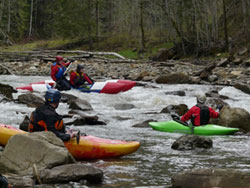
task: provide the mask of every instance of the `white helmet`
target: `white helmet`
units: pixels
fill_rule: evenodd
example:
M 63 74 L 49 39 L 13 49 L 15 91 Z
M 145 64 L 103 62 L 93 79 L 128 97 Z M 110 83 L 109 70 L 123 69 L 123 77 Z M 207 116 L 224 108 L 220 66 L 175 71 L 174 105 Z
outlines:
M 198 95 L 196 96 L 197 100 L 197 103 L 201 104 L 205 104 L 206 100 L 206 96 L 204 95 Z

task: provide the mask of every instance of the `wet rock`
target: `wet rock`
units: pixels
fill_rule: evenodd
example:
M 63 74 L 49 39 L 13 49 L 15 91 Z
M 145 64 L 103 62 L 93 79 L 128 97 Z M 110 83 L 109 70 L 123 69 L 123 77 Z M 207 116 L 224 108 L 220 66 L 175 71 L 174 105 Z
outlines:
M 28 129 L 30 120 L 28 116 L 25 116 L 25 117 L 22 123 L 20 124 L 19 129 L 23 130 L 24 131 L 28 132 Z
M 144 79 L 146 77 L 150 75 L 148 71 L 144 71 L 140 73 L 140 74 L 135 77 L 136 78 L 132 80 L 140 81 Z
M 1 153 L 4 149 L 1 145 L 0 147 L 0 151 Z
M 89 115 L 82 116 L 78 115 L 74 115 L 72 118 L 68 119 L 64 119 L 65 126 L 66 125 L 73 125 L 77 126 L 88 125 L 106 125 L 106 123 L 101 121 L 99 121 L 97 116 L 87 116 Z
M 122 104 L 118 104 L 114 105 L 114 108 L 117 110 L 129 110 L 135 108 L 135 105 L 126 103 Z
M 249 130 L 250 132 L 250 113 L 244 109 L 240 108 L 230 108 L 229 106 L 224 106 L 220 112 L 220 118 L 218 119 L 218 123 L 219 125 L 223 125 L 225 126 L 239 128 L 244 130 L 248 132 Z
M 13 98 L 12 94 L 15 93 L 17 93 L 17 91 L 11 86 L 4 84 L 0 83 L 0 94 L 1 94 L 5 96 L 10 99 L 14 99 Z
M 214 83 L 212 82 L 216 82 L 218 80 L 218 76 L 216 75 L 209 75 L 208 77 L 208 81 Z
M 141 123 L 136 124 L 131 127 L 142 128 L 151 128 L 148 123 L 151 122 L 156 122 L 156 120 L 150 119 L 151 120 L 147 120 Z
M 8 183 L 12 186 L 10 187 L 16 188 L 20 188 L 18 187 L 22 188 L 23 187 L 28 188 L 32 188 L 34 187 L 34 183 L 33 176 L 21 176 L 13 174 L 8 174 L 4 176 L 8 179 Z
M 234 59 L 233 63 L 232 61 L 233 65 L 239 65 L 244 61 L 240 58 L 235 58 L 237 59 Z
M 230 63 L 228 58 L 225 58 L 223 59 L 219 62 L 217 66 L 220 67 L 225 67 Z
M 40 177 L 43 183 L 49 184 L 56 183 L 68 183 L 71 181 L 75 182 L 79 182 L 81 180 L 86 180 L 90 183 L 97 184 L 101 183 L 103 178 L 103 173 L 100 169 L 94 168 L 94 167 L 78 163 L 79 164 L 69 164 L 56 167 L 55 167 L 51 169 L 47 169 L 43 170 L 40 174 Z
M 196 135 L 184 135 L 179 138 L 172 144 L 171 148 L 177 150 L 192 150 L 198 148 L 208 149 L 212 148 L 213 144 L 212 140 L 210 138 L 198 136 Z
M 167 95 L 173 95 L 182 96 L 186 96 L 186 95 L 185 91 L 181 90 L 180 91 L 166 92 L 164 93 Z
M 31 93 L 26 93 L 28 94 L 23 94 L 18 96 L 18 99 L 17 99 L 19 103 L 25 104 L 29 107 L 35 107 L 35 108 L 44 104 L 44 102 L 45 102 L 43 98 L 37 96 Z
M 65 147 L 63 142 L 55 134 L 51 132 L 35 132 L 37 133 L 20 134 L 12 136 L 9 140 L 0 159 L 0 173 L 13 173 L 21 175 L 28 175 L 33 173 L 33 165 L 36 165 L 38 170 L 42 170 L 47 168 L 51 168 L 56 166 L 76 162 L 72 156 Z
M 207 80 L 208 78 L 211 74 L 211 73 L 212 72 L 208 71 L 205 70 L 201 72 L 200 77 L 202 80 Z
M 111 117 L 119 121 L 123 121 L 133 119 L 130 117 L 128 117 L 116 116 Z
M 240 90 L 248 94 L 250 94 L 250 85 L 238 83 L 234 85 L 235 88 Z
M 184 115 L 188 110 L 188 106 L 184 104 L 179 104 L 181 105 L 170 105 L 163 109 L 162 110 L 160 113 L 174 113 L 179 115 L 180 116 Z
M 248 172 L 242 172 L 237 170 L 229 169 L 204 169 L 200 168 L 202 169 L 187 170 L 189 171 L 182 172 L 176 175 L 171 178 L 172 186 L 174 188 L 194 188 L 198 186 L 200 188 L 249 188 L 250 186 L 250 173 Z
M 209 63 L 205 68 L 206 71 L 211 72 L 215 67 L 216 69 L 216 63 L 212 62 L 213 63 Z
M 93 109 L 91 105 L 92 104 L 90 104 L 86 101 L 82 99 L 77 98 L 77 99 L 70 101 L 69 108 L 73 109 L 74 110 L 90 111 L 94 110 Z
M 65 93 L 61 93 L 61 102 L 67 103 L 70 104 L 70 102 L 76 100 L 78 97 L 75 96 L 70 94 Z
M 8 68 L 5 67 L 1 65 L 0 66 L 0 75 L 11 75 L 10 69 L 9 71 Z
M 190 79 L 191 80 L 189 76 L 182 73 L 176 73 L 172 74 L 161 76 L 156 79 L 156 83 L 161 84 L 186 84 L 190 83 Z

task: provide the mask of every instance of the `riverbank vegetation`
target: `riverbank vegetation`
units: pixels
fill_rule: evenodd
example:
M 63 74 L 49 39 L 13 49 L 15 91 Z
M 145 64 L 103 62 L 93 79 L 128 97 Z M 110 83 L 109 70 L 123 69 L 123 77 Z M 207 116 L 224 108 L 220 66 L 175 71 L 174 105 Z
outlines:
M 157 0 L 153 1 L 147 0 L 59 0 L 55 1 L 47 0 L 21 0 L 17 1 L 5 0 L 1 0 L 0 5 L 0 42 L 1 46 L 8 46 L 7 50 L 59 49 L 77 49 L 93 51 L 115 51 L 128 58 L 140 59 L 141 58 L 147 58 L 156 53 L 159 49 L 164 48 L 171 51 L 171 58 L 178 58 L 188 56 L 202 56 L 215 55 L 219 53 L 229 54 L 236 52 L 245 47 L 250 48 L 250 0 L 220 0 L 216 1 L 210 0 Z

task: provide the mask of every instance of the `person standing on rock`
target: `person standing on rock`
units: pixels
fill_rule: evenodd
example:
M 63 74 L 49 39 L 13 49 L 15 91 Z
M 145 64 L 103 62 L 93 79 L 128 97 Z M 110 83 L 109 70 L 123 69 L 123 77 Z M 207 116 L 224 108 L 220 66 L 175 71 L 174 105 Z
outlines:
M 67 69 L 67 67 L 73 62 L 69 62 L 65 63 L 62 56 L 56 56 L 56 61 L 52 64 L 51 69 L 51 75 L 52 79 L 56 82 L 56 88 L 59 90 L 70 90 L 71 88 L 69 81 L 66 78 L 65 72 Z
M 83 65 L 79 65 L 78 63 L 76 70 L 71 72 L 70 77 L 70 84 L 75 88 L 86 88 L 87 85 L 84 83 L 87 82 L 88 84 L 92 84 L 94 83 L 92 79 L 86 74 L 85 74 L 83 69 L 84 69 Z
M 45 97 L 45 104 L 39 107 L 34 111 L 32 113 L 30 117 L 30 121 L 28 130 L 30 131 L 28 132 L 50 131 L 52 132 L 63 141 L 67 141 L 76 136 L 76 133 L 72 132 L 70 132 L 66 133 L 64 124 L 62 119 L 63 119 L 61 115 L 57 114 L 55 110 L 58 106 L 61 98 L 61 95 L 59 91 L 55 89 L 50 89 L 46 92 Z
M 212 109 L 212 108 L 205 105 L 206 100 L 206 96 L 204 95 L 198 95 L 197 98 L 197 104 L 194 106 L 187 112 L 181 117 L 181 121 L 185 122 L 191 119 L 192 125 L 195 126 L 205 125 L 209 123 L 210 118 L 217 118 L 219 117 L 219 113 Z

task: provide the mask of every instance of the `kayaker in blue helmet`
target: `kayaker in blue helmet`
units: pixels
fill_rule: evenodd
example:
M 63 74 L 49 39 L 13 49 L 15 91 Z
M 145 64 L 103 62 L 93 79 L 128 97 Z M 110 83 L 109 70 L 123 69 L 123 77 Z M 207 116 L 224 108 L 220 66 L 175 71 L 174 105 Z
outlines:
M 209 124 L 210 117 L 211 118 L 218 118 L 220 114 L 213 109 L 212 108 L 205 105 L 206 101 L 206 96 L 204 95 L 198 95 L 196 96 L 197 102 L 198 103 L 189 110 L 189 111 L 184 114 L 181 118 L 182 121 L 185 122 L 191 119 L 192 124 L 195 126 L 197 126 Z
M 64 141 L 67 141 L 76 136 L 76 132 L 70 132 L 66 133 L 65 127 L 63 122 L 63 118 L 61 115 L 57 114 L 55 110 L 59 105 L 60 100 L 61 98 L 61 94 L 58 90 L 54 89 L 50 89 L 46 92 L 45 97 L 45 104 L 37 108 L 36 109 L 36 110 L 31 113 L 29 127 L 29 132 L 47 131 L 51 131 L 52 132 L 58 137 Z

